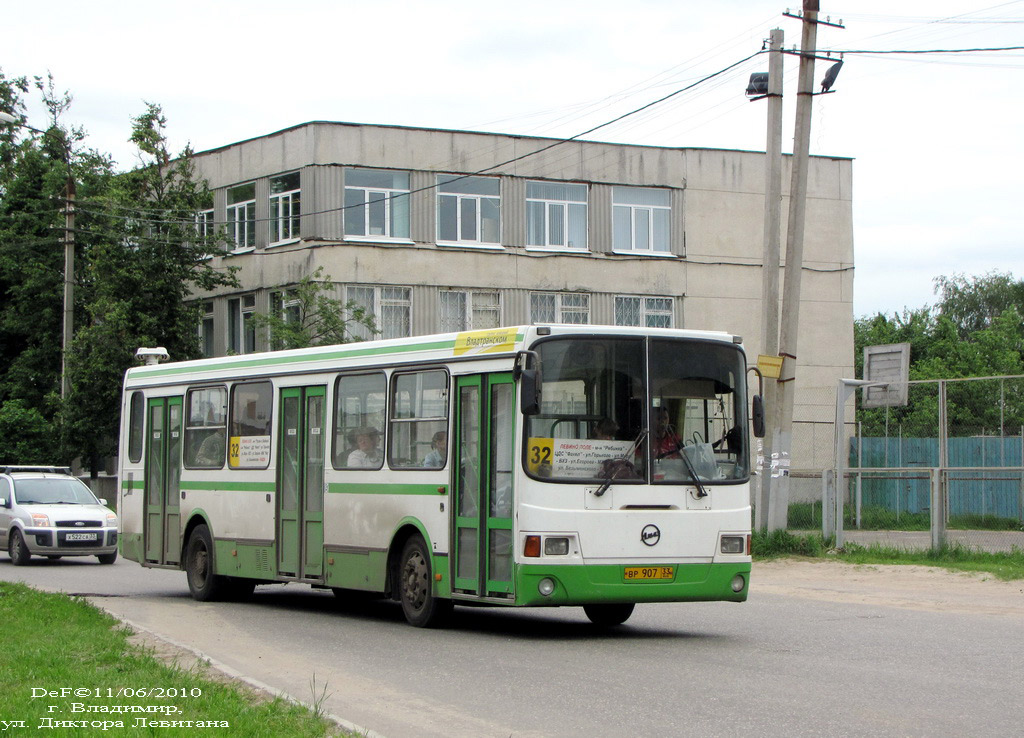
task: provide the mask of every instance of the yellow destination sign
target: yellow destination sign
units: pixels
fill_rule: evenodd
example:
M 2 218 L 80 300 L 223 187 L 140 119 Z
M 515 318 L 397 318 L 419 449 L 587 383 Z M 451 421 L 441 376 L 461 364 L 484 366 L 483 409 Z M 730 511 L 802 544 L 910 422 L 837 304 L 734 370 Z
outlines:
M 454 350 L 456 356 L 472 353 L 499 353 L 513 350 L 517 339 L 517 328 L 501 328 L 499 329 L 464 332 L 457 334 Z

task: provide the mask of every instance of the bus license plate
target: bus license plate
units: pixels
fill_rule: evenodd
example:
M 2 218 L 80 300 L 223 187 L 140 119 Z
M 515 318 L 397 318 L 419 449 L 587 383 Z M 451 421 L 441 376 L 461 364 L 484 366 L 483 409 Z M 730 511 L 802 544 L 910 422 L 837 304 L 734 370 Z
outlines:
M 96 533 L 67 533 L 64 540 L 73 541 L 96 541 Z
M 624 574 L 625 581 L 674 580 L 675 566 L 652 566 L 650 567 L 625 567 Z

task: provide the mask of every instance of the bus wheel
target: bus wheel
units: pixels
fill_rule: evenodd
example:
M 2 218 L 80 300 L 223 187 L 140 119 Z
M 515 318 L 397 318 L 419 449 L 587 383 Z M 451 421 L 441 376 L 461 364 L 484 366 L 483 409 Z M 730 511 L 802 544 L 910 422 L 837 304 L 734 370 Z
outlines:
M 432 595 L 432 574 L 429 554 L 423 539 L 415 535 L 406 542 L 401 555 L 398 574 L 398 588 L 403 612 L 408 622 L 415 627 L 436 627 L 442 624 L 452 610 L 451 600 L 441 600 Z
M 12 565 L 18 566 L 27 565 L 31 559 L 31 554 L 20 532 L 15 529 L 10 532 L 8 550 Z
M 614 603 L 610 604 L 598 604 L 584 605 L 584 611 L 588 618 L 596 625 L 607 627 L 620 625 L 626 621 L 631 615 L 635 607 L 634 603 Z
M 193 531 L 189 539 L 186 551 L 186 571 L 188 584 L 192 598 L 199 601 L 212 601 L 220 598 L 225 590 L 225 578 L 213 573 L 213 546 L 208 527 L 204 525 L 198 525 Z

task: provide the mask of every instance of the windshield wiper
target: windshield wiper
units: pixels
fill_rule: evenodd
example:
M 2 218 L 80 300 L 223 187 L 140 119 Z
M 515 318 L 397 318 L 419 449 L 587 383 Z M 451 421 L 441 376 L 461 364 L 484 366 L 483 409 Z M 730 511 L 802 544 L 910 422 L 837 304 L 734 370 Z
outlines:
M 685 447 L 680 447 L 681 451 L 680 456 L 697 489 L 696 497 L 700 499 L 709 495 L 702 484 L 692 463 L 688 457 Z
M 623 468 L 624 469 L 629 462 L 629 457 L 633 455 L 648 433 L 648 429 L 643 429 L 628 450 L 620 457 L 612 460 L 612 469 L 608 476 L 599 488 L 592 493 L 599 498 L 610 488 L 612 482 Z

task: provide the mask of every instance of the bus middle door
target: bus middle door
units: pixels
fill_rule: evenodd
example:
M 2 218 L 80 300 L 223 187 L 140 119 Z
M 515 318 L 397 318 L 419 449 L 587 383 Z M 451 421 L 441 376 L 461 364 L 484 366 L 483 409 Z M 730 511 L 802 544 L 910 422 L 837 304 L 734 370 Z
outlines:
M 456 440 L 455 455 L 457 466 L 455 473 L 455 534 L 453 542 L 453 592 L 480 597 L 511 599 L 513 595 L 513 473 L 514 465 L 515 387 L 510 373 L 458 377 L 456 387 Z
M 318 580 L 323 579 L 323 516 L 326 390 L 324 386 L 285 388 L 281 389 L 279 447 L 277 528 L 278 572 L 281 576 Z

